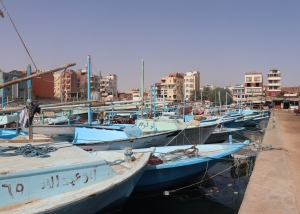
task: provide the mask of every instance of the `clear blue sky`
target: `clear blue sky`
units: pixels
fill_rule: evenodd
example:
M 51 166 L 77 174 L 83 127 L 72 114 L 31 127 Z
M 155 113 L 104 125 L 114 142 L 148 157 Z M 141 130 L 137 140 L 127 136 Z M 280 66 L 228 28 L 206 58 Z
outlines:
M 267 81 L 267 74 L 271 68 L 278 68 L 282 73 L 282 86 L 300 86 L 299 62 L 300 42 L 300 1 L 296 0 L 255 0 L 251 1 L 235 0 L 137 0 L 26 0 L 3 0 L 5 5 L 17 27 L 38 68 L 44 70 L 57 67 L 70 62 L 76 62 L 75 70 L 85 67 L 88 54 L 92 54 L 92 62 L 97 71 L 101 71 L 103 75 L 114 74 L 118 76 L 118 91 L 126 91 L 140 86 L 141 60 L 145 60 L 145 88 L 156 82 L 160 82 L 160 78 L 166 76 L 172 72 L 184 73 L 188 71 L 197 70 L 201 72 L 201 86 L 209 84 L 224 86 L 244 83 L 244 73 L 255 71 L 263 73 L 265 85 Z M 1 3 L 0 8 L 4 13 L 5 19 L 0 18 L 0 67 L 7 72 L 15 69 L 20 70 L 25 70 L 28 64 L 32 64 L 9 19 Z

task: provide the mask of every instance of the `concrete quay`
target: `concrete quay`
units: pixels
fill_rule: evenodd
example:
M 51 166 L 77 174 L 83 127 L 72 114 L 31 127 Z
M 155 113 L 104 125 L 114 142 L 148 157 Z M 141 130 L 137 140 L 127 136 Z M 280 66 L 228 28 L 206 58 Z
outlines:
M 300 116 L 296 116 L 293 111 L 283 110 L 274 110 L 271 115 L 269 121 L 263 140 L 263 145 L 272 145 L 273 150 L 263 151 L 258 154 L 252 174 L 241 206 L 238 214 L 250 214 L 254 213 L 271 214 L 292 214 L 300 213 Z

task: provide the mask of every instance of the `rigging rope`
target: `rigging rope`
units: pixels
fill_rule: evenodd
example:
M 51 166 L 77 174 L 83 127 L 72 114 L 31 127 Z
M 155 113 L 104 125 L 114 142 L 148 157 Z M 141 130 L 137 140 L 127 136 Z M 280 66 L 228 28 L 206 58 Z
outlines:
M 18 31 L 13 21 L 6 8 L 3 2 L 1 1 L 3 0 L 0 0 L 6 12 L 10 19 L 10 20 L 12 23 L 22 43 L 30 58 L 36 70 L 37 71 L 38 71 L 37 67 L 34 62 L 25 44 Z

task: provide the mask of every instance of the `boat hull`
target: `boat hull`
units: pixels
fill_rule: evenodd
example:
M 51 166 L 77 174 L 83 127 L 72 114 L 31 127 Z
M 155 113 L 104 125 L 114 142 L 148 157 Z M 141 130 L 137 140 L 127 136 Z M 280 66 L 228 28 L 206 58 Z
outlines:
M 218 128 L 213 132 L 205 142 L 205 144 L 216 143 L 216 142 L 221 143 L 229 139 L 229 135 L 233 135 L 233 134 L 242 129 L 232 128 Z
M 121 150 L 127 147 L 131 147 L 133 149 L 147 148 L 154 147 L 160 147 L 168 145 L 168 143 L 178 135 L 180 131 L 178 130 L 174 130 L 176 131 L 171 131 L 154 134 L 150 136 L 136 137 L 124 139 L 115 140 L 109 141 L 96 142 L 78 143 L 74 143 L 73 141 L 73 145 L 75 145 L 87 151 L 95 151 L 116 150 Z
M 189 179 L 204 172 L 220 161 L 218 160 L 212 160 L 207 163 L 206 161 L 204 162 L 191 165 L 173 168 L 169 168 L 156 170 L 146 170 L 137 184 L 134 190 L 136 192 L 140 192 L 156 190 L 162 190 L 169 187 L 174 186 L 181 184 L 188 183 Z
M 74 135 L 75 131 L 76 125 L 33 125 L 33 133 L 38 134 L 42 134 L 50 136 L 65 135 Z M 24 127 L 20 127 L 22 128 L 22 131 L 27 132 L 29 131 L 29 129 Z
M 51 158 L 36 160 L 19 156 L 9 157 L 10 161 L 17 162 L 13 167 L 9 168 L 1 164 L 0 173 L 0 185 L 2 189 L 0 204 L 0 213 L 84 213 L 109 212 L 119 209 L 130 195 L 135 185 L 143 173 L 154 149 L 145 149 L 137 152 L 133 151 L 133 156 L 137 157 L 132 163 L 116 163 L 112 161 L 109 165 L 107 161 L 113 160 L 120 160 L 120 157 L 124 157 L 123 151 L 117 151 L 121 154 L 116 155 L 116 152 L 106 152 L 106 155 L 91 154 L 69 144 L 55 144 L 60 148 L 51 154 Z M 0 160 L 3 163 L 7 157 L 2 157 Z
M 188 127 L 179 134 L 169 145 L 188 145 L 196 143 L 197 144 L 203 144 L 210 136 L 216 128 L 217 125 L 210 125 L 206 126 L 202 126 L 192 127 L 190 128 Z
M 250 141 L 248 140 L 243 143 L 231 143 L 215 144 L 197 145 L 198 153 L 199 156 L 189 157 L 191 158 L 178 159 L 160 164 L 156 165 L 148 165 L 144 173 L 141 178 L 137 183 L 134 191 L 143 191 L 158 190 L 181 184 L 187 182 L 188 178 L 205 171 L 217 163 L 223 158 L 229 155 L 238 151 L 248 145 L 249 145 Z M 169 147 L 156 148 L 155 156 L 170 154 L 170 152 L 181 150 L 192 149 L 190 146 L 167 146 Z

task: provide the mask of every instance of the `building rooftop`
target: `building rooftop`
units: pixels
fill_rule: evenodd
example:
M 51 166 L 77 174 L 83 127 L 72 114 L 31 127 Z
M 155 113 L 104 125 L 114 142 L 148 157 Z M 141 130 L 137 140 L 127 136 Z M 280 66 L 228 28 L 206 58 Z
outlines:
M 262 74 L 261 72 L 249 72 L 245 74 L 248 75 L 259 74 L 263 75 Z
M 175 77 L 180 78 L 184 78 L 182 74 L 178 73 L 170 73 L 168 77 Z

